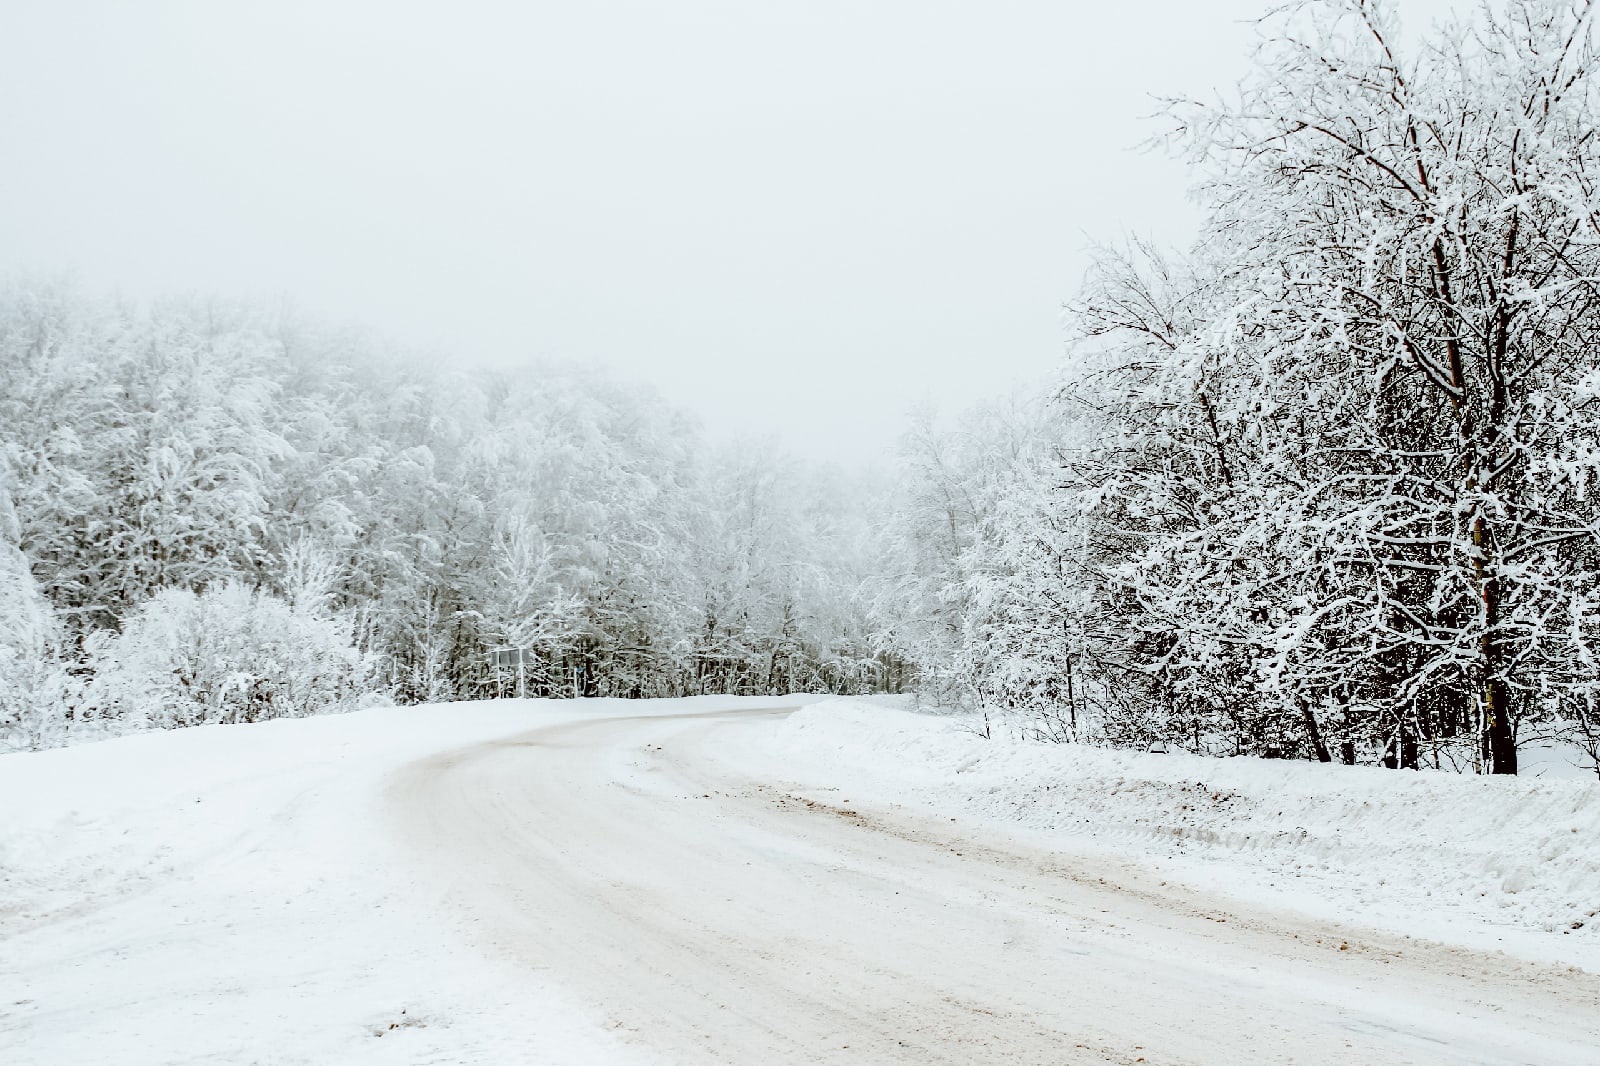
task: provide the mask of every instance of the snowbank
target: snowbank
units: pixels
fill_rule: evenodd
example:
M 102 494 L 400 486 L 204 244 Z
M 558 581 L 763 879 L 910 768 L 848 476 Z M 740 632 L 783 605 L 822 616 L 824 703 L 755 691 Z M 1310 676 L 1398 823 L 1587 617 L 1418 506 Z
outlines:
M 795 787 L 844 789 L 852 802 L 913 804 L 1012 831 L 1045 834 L 1059 848 L 1128 852 L 1189 883 L 1340 921 L 1600 968 L 1600 787 L 1591 780 L 1492 778 L 1250 759 L 1211 759 L 1182 754 L 1160 755 L 979 737 L 970 719 L 941 717 L 835 699 L 810 706 L 780 721 L 726 734 L 719 750 L 748 771 Z

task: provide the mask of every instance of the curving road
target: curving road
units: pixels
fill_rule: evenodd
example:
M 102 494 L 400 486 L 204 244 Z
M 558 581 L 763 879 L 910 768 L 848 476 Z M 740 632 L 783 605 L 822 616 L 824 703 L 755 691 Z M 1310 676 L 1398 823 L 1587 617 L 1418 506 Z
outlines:
M 788 785 L 747 780 L 703 751 L 706 735 L 788 710 L 591 720 L 541 729 L 415 762 L 391 779 L 387 799 L 396 828 L 439 881 L 439 896 L 486 951 L 544 971 L 591 1005 L 630 1042 L 675 1063 L 1187 1063 L 1244 1064 L 1535 1063 L 1548 1066 L 1600 1063 L 1600 979 L 1591 974 L 1308 922 L 1292 915 L 1256 911 L 1159 880 L 1142 867 L 994 839 L 902 810 L 866 810 Z

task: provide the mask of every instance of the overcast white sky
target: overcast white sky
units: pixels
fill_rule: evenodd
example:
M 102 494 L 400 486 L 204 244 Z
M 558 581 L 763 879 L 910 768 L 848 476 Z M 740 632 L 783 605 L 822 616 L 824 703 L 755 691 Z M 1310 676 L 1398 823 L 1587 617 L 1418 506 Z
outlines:
M 701 0 L 436 3 L 0 0 L 0 272 L 74 272 L 85 288 L 139 297 L 182 291 L 279 301 L 485 364 L 547 358 L 608 364 L 618 376 L 645 378 L 700 415 L 713 434 L 774 433 L 801 454 L 843 460 L 887 454 L 911 404 L 926 397 L 947 410 L 1049 370 L 1062 355 L 1061 304 L 1079 284 L 1087 241 L 1134 231 L 1182 242 L 1194 224 L 1181 165 L 1135 148 L 1152 130 L 1153 95 L 1224 88 L 1242 73 L 1254 18 L 1267 0 L 1083 3 L 1070 0 Z M 1449 6 L 1441 0 L 1406 0 L 1413 23 Z

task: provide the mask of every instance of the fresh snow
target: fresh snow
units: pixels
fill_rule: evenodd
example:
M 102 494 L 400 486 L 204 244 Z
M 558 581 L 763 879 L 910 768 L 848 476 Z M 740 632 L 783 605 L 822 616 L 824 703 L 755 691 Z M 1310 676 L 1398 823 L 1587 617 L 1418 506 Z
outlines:
M 382 799 L 384 780 L 400 767 L 427 755 L 544 725 L 608 714 L 664 714 L 741 705 L 737 698 L 665 701 L 521 701 L 377 709 L 345 715 L 146 733 L 71 748 L 0 756 L 0 1064 L 310 1063 L 493 1062 L 631 1063 L 649 1061 L 616 1040 L 544 975 L 487 959 L 441 916 L 439 890 L 396 843 Z
M 718 735 L 715 751 L 757 777 L 848 797 L 852 804 L 908 804 L 1077 850 L 1102 848 L 1143 859 L 1179 882 L 1340 922 L 1352 922 L 1453 944 L 1600 969 L 1600 785 L 1591 779 L 1486 777 L 1244 758 L 1222 759 L 1015 740 L 998 727 L 984 740 L 978 720 L 891 708 L 886 701 L 832 700 L 812 705 L 784 719 Z
M 0 760 L 0 1063 L 35 1066 L 81 1063 L 647 1063 L 659 1061 L 652 1033 L 750 1047 L 740 1002 L 793 1005 L 780 1030 L 792 1035 L 868 1009 L 872 1039 L 939 1041 L 950 1007 L 937 995 L 969 965 L 993 1000 L 1031 1011 L 1030 987 L 999 978 L 1023 956 L 1040 966 L 1107 967 L 1103 994 L 1079 988 L 1081 1008 L 1100 1012 L 1140 981 L 1165 992 L 1168 1013 L 1094 1014 L 1095 1024 L 1150 1035 L 1199 1009 L 1198 980 L 1275 1026 L 1316 1004 L 1305 1032 L 1408 1021 L 1406 1031 L 1348 1030 L 1393 1056 L 1462 1024 L 1491 1042 L 1508 1038 L 1495 1019 L 1436 1015 L 1457 960 L 1418 957 L 1431 984 L 1402 1010 L 1348 983 L 1360 960 L 1343 969 L 1245 919 L 1209 942 L 1150 898 L 1240 901 L 1240 914 L 1301 913 L 1279 926 L 1300 936 L 1377 926 L 1432 940 L 1600 970 L 1595 888 L 1600 882 L 1600 786 L 1577 780 L 1495 780 L 1306 764 L 1151 755 L 978 737 L 969 721 L 854 699 L 814 703 L 785 718 L 665 719 L 686 713 L 801 705 L 795 700 L 708 698 L 658 701 L 519 701 L 378 709 L 339 716 L 150 733 Z M 959 840 L 1010 838 L 1017 856 L 1078 855 L 1070 867 L 1115 878 L 1099 889 L 960 854 Z M 1569 989 L 1518 987 L 1524 1006 L 1539 1004 L 1549 1061 L 1577 1061 L 1549 1018 L 1589 977 Z M 626 963 L 640 921 L 721 932 L 646 938 Z M 984 958 L 927 950 L 929 923 Z M 1154 869 L 1143 892 L 1118 896 L 1132 860 Z M 916 970 L 924 1007 L 889 1010 Z M 818 967 L 817 988 L 796 986 L 792 966 Z M 948 847 L 918 827 L 950 822 Z M 1165 967 L 1163 950 L 1208 949 Z M 538 729 L 548 741 L 488 744 Z M 1477 1061 L 1512 1061 L 1486 1042 Z M 619 1030 L 640 1009 L 655 1022 Z M 594 984 L 619 964 L 622 985 Z M 851 979 L 865 999 L 838 1001 Z

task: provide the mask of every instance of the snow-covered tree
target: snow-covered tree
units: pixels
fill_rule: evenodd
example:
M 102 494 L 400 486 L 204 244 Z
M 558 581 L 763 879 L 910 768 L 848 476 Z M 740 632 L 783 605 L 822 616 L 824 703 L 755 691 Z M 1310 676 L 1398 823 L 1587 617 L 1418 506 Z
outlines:
M 1593 720 L 1600 519 L 1592 502 L 1600 443 L 1599 195 L 1592 4 L 1517 0 L 1403 39 L 1388 6 L 1371 0 L 1305 0 L 1271 14 L 1253 70 L 1235 99 L 1173 106 L 1179 145 L 1206 176 L 1198 192 L 1210 215 L 1191 253 L 1171 256 L 1145 245 L 1104 252 L 1070 316 L 1078 342 L 1059 397 L 1057 478 L 1044 494 L 1014 458 L 1003 475 L 962 472 L 958 436 L 920 441 L 906 470 L 912 486 L 902 541 L 913 579 L 898 616 L 930 678 L 990 676 L 993 663 L 1030 668 L 1059 688 L 1071 648 L 1083 654 L 1102 735 L 1118 741 L 1172 740 L 1202 751 L 1265 753 L 1516 772 L 1519 731 L 1582 731 Z M 1054 645 L 1059 662 L 1014 656 L 1051 616 L 1028 583 L 1049 580 L 1063 554 L 1027 555 L 1054 537 L 1080 565 L 1066 612 L 1087 624 Z M 990 428 L 987 446 L 1003 449 L 1004 429 Z M 980 702 L 1011 700 L 972 685 Z
M 1588 5 L 1524 0 L 1442 27 L 1408 50 L 1384 5 L 1350 0 L 1293 6 L 1280 33 L 1263 44 L 1255 77 L 1235 105 L 1180 108 L 1199 157 L 1213 165 L 1214 231 L 1230 252 L 1235 296 L 1210 333 L 1226 345 L 1225 372 L 1244 367 L 1273 486 L 1300 523 L 1288 532 L 1320 580 L 1302 584 L 1297 606 L 1279 624 L 1280 670 L 1320 673 L 1309 689 L 1333 701 L 1367 706 L 1387 723 L 1397 749 L 1474 733 L 1486 770 L 1515 773 L 1518 725 L 1584 702 L 1593 682 L 1573 665 L 1588 655 L 1597 527 L 1588 500 L 1597 427 L 1590 386 L 1600 339 L 1594 289 L 1600 253 L 1596 230 L 1595 57 Z M 1353 647 L 1306 659 L 1292 643 L 1331 629 Z
M 241 723 L 353 709 L 372 693 L 372 662 L 356 646 L 352 618 L 313 601 L 293 603 L 231 581 L 197 592 L 181 588 L 163 589 L 125 618 L 118 633 L 101 632 L 89 641 L 94 676 L 79 710 L 80 721 L 101 723 L 110 730 Z
M 768 446 L 716 449 L 656 394 L 575 368 L 546 366 L 493 374 L 424 366 L 367 337 L 283 316 L 190 301 L 143 308 L 93 303 L 63 288 L 18 286 L 0 293 L 0 444 L 10 468 L 14 517 L 5 564 L 20 651 L 8 655 L 8 708 L 18 704 L 16 663 L 59 663 L 61 677 L 94 678 L 82 704 L 58 694 L 47 700 L 67 726 L 241 720 L 352 704 L 345 673 L 281 653 L 282 635 L 302 629 L 306 647 L 359 656 L 348 676 L 406 702 L 509 694 L 637 696 L 873 687 L 887 678 L 857 593 L 872 541 L 850 478 L 817 476 Z M 520 678 L 495 665 L 495 651 L 519 649 Z M 333 696 L 323 702 L 293 686 L 308 675 Z M 252 640 L 280 650 L 250 652 Z M 240 611 L 234 629 L 220 615 Z
M 59 743 L 65 733 L 69 680 L 62 654 L 62 631 L 52 607 L 43 596 L 17 543 L 20 531 L 9 491 L 10 471 L 4 453 L 0 453 L 0 751 L 9 748 L 38 749 Z

